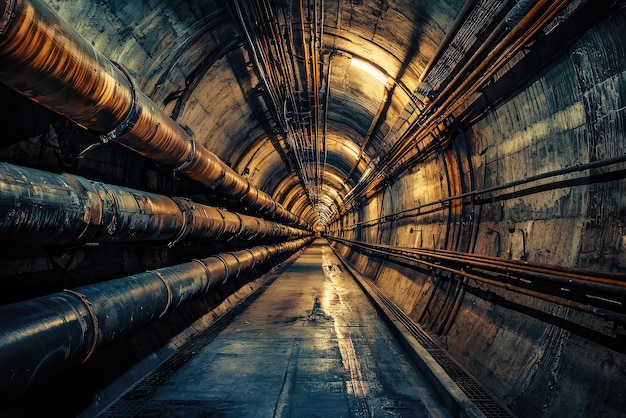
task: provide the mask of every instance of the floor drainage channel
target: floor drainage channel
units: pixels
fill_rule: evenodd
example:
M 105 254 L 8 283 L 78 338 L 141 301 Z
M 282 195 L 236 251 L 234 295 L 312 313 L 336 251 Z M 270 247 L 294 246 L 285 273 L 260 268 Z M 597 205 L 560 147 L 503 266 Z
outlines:
M 398 321 L 402 323 L 410 334 L 422 345 L 449 376 L 465 394 L 487 418 L 507 418 L 515 416 L 510 411 L 503 406 L 490 394 L 485 390 L 479 382 L 461 367 L 449 356 L 447 352 L 440 347 L 418 326 L 400 309 L 374 285 L 366 286 L 361 283 L 362 278 L 358 277 L 353 269 L 342 258 L 338 257 L 352 274 L 355 279 L 368 294 L 370 290 L 375 293 L 378 297 L 392 313 Z
M 149 406 L 153 393 L 164 384 L 186 363 L 194 357 L 197 352 L 208 344 L 240 314 L 265 291 L 278 276 L 273 276 L 262 286 L 245 298 L 232 309 L 215 321 L 201 334 L 183 345 L 179 350 L 115 403 L 110 406 L 98 416 L 105 418 L 123 418 L 135 417 L 145 408 Z

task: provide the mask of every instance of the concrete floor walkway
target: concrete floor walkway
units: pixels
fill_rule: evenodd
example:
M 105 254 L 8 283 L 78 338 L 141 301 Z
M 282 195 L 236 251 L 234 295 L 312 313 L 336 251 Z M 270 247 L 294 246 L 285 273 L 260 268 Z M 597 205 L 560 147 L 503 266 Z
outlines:
M 446 417 L 433 393 L 410 362 L 361 289 L 343 269 L 325 240 L 318 239 L 255 301 L 225 329 L 174 374 L 152 394 L 149 402 L 136 416 L 234 417 Z M 320 309 L 312 315 L 316 298 Z

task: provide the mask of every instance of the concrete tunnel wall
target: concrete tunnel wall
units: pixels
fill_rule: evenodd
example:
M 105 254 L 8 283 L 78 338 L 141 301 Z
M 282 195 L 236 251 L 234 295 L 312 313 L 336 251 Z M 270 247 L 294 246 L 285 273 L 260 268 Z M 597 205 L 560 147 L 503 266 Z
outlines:
M 536 67 L 528 50 L 493 79 L 490 90 L 505 100 L 491 101 L 487 94 L 471 108 L 456 112 L 462 128 L 449 130 L 430 154 L 410 164 L 375 193 L 330 226 L 330 234 L 349 239 L 398 246 L 445 249 L 560 265 L 623 272 L 626 267 L 624 169 L 617 165 L 554 177 L 471 199 L 438 205 L 416 216 L 392 218 L 359 227 L 355 225 L 474 190 L 482 190 L 559 169 L 624 155 L 626 151 L 624 118 L 626 101 L 626 18 L 623 7 L 615 14 L 587 24 L 591 27 L 545 67 Z M 457 282 L 337 244 L 332 245 L 425 329 L 435 334 L 455 358 L 519 416 L 612 416 L 625 411 L 626 359 L 624 355 L 624 327 L 614 322 L 484 285 L 470 284 L 463 293 L 456 294 Z M 248 73 L 232 71 L 252 59 L 243 48 L 240 57 L 216 53 L 240 48 L 236 32 L 227 21 L 211 20 L 212 5 L 154 3 L 80 2 L 68 8 L 65 2 L 47 1 L 58 13 L 101 52 L 128 69 L 141 89 L 170 114 L 180 102 L 173 93 L 182 93 L 190 81 L 197 84 L 176 120 L 223 160 L 235 164 L 245 151 L 224 139 L 240 135 L 244 125 L 250 139 L 262 135 L 251 101 L 259 100 Z M 204 255 L 201 246 L 157 250 L 124 244 L 116 247 L 74 249 L 53 256 L 37 247 L 7 263 L 10 274 L 35 276 L 42 271 L 59 273 L 59 264 L 70 267 L 84 281 L 96 275 L 93 265 L 105 276 L 113 278 L 185 260 L 190 252 L 196 257 Z M 16 104 L 2 120 L 12 120 L 7 136 L 16 144 L 2 150 L 2 159 L 58 172 L 69 168 L 56 151 L 88 136 L 61 118 L 9 92 L 2 93 Z M 81 175 L 160 193 L 201 194 L 195 184 L 181 182 L 163 174 L 146 160 L 114 144 L 70 169 Z M 284 173 L 266 163 L 249 181 L 269 191 Z M 155 326 L 126 343 L 128 352 L 147 354 L 138 346 L 150 344 L 163 330 Z M 213 108 L 206 106 L 206 98 L 226 105 Z M 246 281 L 242 279 L 223 293 L 233 292 Z M 104 354 L 102 364 L 114 357 L 114 350 Z M 228 243 L 214 243 L 216 248 L 230 250 Z M 204 27 L 196 22 L 201 15 L 207 16 Z M 38 283 L 43 294 L 50 284 Z M 186 46 L 178 44 L 181 38 L 191 40 Z M 197 68 L 204 59 L 207 68 Z M 187 311 L 200 311 L 197 305 Z
M 624 193 L 626 186 L 623 171 L 614 167 L 561 176 L 492 194 L 474 204 L 441 204 L 423 214 L 402 219 L 384 219 L 354 229 L 349 226 L 474 190 L 482 190 L 548 172 L 623 155 L 626 148 L 624 111 L 626 91 L 625 15 L 600 21 L 564 54 L 501 104 L 489 109 L 469 127 L 451 136 L 451 146 L 439 149 L 428 160 L 414 165 L 389 184 L 387 188 L 341 219 L 341 228 L 333 234 L 344 238 L 403 247 L 421 247 L 462 251 L 567 266 L 623 272 L 626 267 Z M 334 246 L 359 269 L 375 280 L 380 289 L 421 325 L 437 335 L 454 357 L 520 416 L 562 416 L 567 409 L 577 416 L 610 416 L 624 408 L 624 394 L 620 387 L 626 378 L 626 359 L 623 353 L 624 326 L 566 308 L 485 286 L 471 286 L 463 296 L 459 311 L 451 309 L 450 284 L 410 268 L 338 244 Z

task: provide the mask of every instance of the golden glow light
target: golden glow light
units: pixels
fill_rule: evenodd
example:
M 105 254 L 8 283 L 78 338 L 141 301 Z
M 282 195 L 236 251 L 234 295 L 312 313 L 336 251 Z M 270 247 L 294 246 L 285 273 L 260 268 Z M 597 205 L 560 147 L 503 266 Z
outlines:
M 349 146 L 344 144 L 343 146 L 343 150 L 347 152 L 353 156 L 355 160 L 358 159 L 358 151 L 354 150 L 353 148 Z
M 380 70 L 369 63 L 365 61 L 358 58 L 353 57 L 350 64 L 366 72 L 380 82 L 386 84 L 388 79 L 387 75 Z

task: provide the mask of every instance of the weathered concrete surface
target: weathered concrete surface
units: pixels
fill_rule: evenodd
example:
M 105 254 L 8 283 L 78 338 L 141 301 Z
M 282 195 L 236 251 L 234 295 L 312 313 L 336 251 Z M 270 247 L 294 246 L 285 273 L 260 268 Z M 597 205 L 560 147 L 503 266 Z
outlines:
M 384 189 L 342 219 L 343 227 L 384 217 L 403 210 L 431 204 L 415 216 L 397 219 L 392 217 L 340 232 L 343 238 L 400 246 L 455 250 L 558 265 L 622 272 L 626 267 L 624 182 L 624 164 L 562 175 L 514 187 L 457 205 L 437 203 L 442 199 L 472 191 L 479 191 L 581 164 L 617 157 L 625 154 L 626 64 L 624 28 L 626 17 L 623 7 L 596 23 L 542 70 L 523 61 L 528 51 L 521 54 L 498 77 L 510 71 L 535 74 L 522 86 L 506 86 L 506 78 L 493 80 L 503 97 L 475 120 L 465 122 L 444 146 L 397 177 Z M 607 416 L 624 414 L 626 394 L 620 383 L 626 379 L 626 357 L 624 353 L 624 325 L 473 282 L 466 292 L 456 293 L 460 279 L 376 258 L 337 246 L 340 251 L 421 325 L 438 336 L 451 353 L 520 416 Z M 460 302 L 458 311 L 451 308 Z

